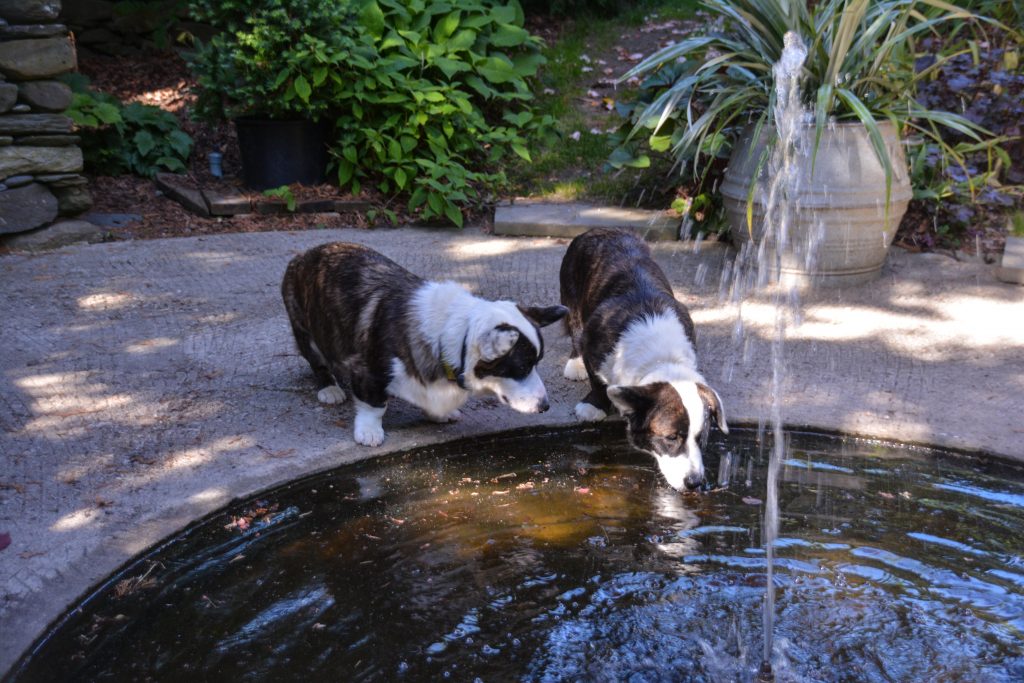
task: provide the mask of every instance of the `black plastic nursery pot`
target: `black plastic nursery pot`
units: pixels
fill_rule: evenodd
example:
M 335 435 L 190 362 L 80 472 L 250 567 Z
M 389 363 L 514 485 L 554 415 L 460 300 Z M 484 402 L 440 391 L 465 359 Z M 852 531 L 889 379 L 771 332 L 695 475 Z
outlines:
M 307 120 L 279 120 L 251 117 L 242 117 L 234 120 L 241 154 L 243 183 L 248 187 L 259 191 L 295 183 L 316 184 L 324 181 L 328 159 L 327 146 L 327 123 Z

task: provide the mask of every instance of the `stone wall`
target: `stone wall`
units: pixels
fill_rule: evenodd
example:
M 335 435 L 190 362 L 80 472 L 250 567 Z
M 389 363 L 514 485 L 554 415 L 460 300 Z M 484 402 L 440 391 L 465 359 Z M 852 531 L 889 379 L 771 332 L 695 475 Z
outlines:
M 49 224 L 59 216 L 75 215 L 90 207 L 91 200 L 82 171 L 83 160 L 78 137 L 72 134 L 72 121 L 61 113 L 69 107 L 72 97 L 70 88 L 54 78 L 76 68 L 76 48 L 67 26 L 59 22 L 61 0 L 0 0 L 0 235 L 23 232 Z

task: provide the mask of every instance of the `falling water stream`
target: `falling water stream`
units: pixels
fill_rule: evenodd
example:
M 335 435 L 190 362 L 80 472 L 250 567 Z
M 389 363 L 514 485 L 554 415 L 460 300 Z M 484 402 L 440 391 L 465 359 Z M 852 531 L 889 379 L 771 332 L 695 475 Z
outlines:
M 791 228 L 797 208 L 799 184 L 799 156 L 809 153 L 804 123 L 807 114 L 800 101 L 799 81 L 807 52 L 800 37 L 792 31 L 784 35 L 784 49 L 780 60 L 774 65 L 775 97 L 772 120 L 777 136 L 767 171 L 765 186 L 757 189 L 765 205 L 764 224 L 756 233 L 760 241 L 749 243 L 740 254 L 729 274 L 732 279 L 729 295 L 739 304 L 741 313 L 743 300 L 768 283 L 772 273 L 780 273 L 783 253 L 792 248 Z M 770 421 L 772 430 L 772 442 L 767 473 L 763 536 L 766 559 L 766 587 L 763 612 L 763 657 L 759 680 L 772 680 L 772 659 L 775 605 L 774 554 L 779 529 L 778 484 L 779 465 L 784 460 L 786 448 L 783 426 L 782 400 L 785 381 L 785 341 L 788 318 L 800 319 L 800 305 L 797 289 L 780 283 L 771 291 L 774 310 L 774 334 L 771 347 Z M 800 246 L 808 262 L 815 258 L 817 236 L 812 230 L 807 244 Z M 742 319 L 738 318 L 737 336 L 742 336 Z

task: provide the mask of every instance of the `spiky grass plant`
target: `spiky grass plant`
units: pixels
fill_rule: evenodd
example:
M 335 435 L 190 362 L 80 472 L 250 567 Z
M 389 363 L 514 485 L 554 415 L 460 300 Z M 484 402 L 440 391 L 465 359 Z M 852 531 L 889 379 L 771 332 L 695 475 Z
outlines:
M 713 20 L 707 32 L 663 48 L 636 65 L 621 80 L 644 76 L 640 99 L 628 113 L 633 123 L 629 138 L 648 130 L 650 149 L 670 152 L 681 166 L 692 165 L 693 174 L 703 181 L 715 156 L 724 156 L 741 128 L 754 123 L 756 140 L 764 126 L 769 125 L 774 103 L 772 68 L 782 55 L 784 33 L 794 31 L 801 37 L 809 52 L 803 67 L 802 92 L 805 106 L 814 114 L 816 152 L 824 127 L 831 121 L 858 121 L 864 125 L 887 178 L 887 204 L 893 170 L 877 122 L 891 120 L 902 134 L 914 134 L 937 145 L 948 160 L 964 166 L 962 155 L 943 136 L 944 127 L 981 144 L 989 135 L 984 129 L 956 113 L 927 109 L 916 102 L 916 84 L 933 76 L 955 53 L 942 56 L 920 71 L 915 70 L 915 40 L 947 22 L 993 22 L 942 0 L 829 0 L 818 2 L 791 0 L 704 0 L 701 5 Z

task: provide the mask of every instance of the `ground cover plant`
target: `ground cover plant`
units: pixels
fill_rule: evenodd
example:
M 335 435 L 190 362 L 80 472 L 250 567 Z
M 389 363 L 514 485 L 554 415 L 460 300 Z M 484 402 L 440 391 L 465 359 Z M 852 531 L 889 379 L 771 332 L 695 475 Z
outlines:
M 641 163 L 613 166 L 607 162 L 616 148 L 615 138 L 609 135 L 622 123 L 615 104 L 635 91 L 635 82 L 617 85 L 614 81 L 642 58 L 695 27 L 696 0 L 663 0 L 659 1 L 582 8 L 575 6 L 569 16 L 553 22 L 548 14 L 543 17 L 546 61 L 537 75 L 538 109 L 556 120 L 556 135 L 533 141 L 531 164 L 517 163 L 510 170 L 515 195 L 541 197 L 551 200 L 584 200 L 617 205 L 626 204 L 665 209 L 672 202 L 681 179 L 669 175 L 671 164 L 662 159 L 645 159 Z M 558 16 L 565 6 L 554 4 L 548 10 Z
M 103 171 L 112 175 L 130 173 L 151 178 L 161 171 L 184 171 L 194 142 L 181 128 L 176 117 L 158 107 L 137 102 L 123 104 L 115 97 L 89 88 L 89 79 L 78 74 L 73 74 L 63 79 L 73 88 L 72 104 L 65 113 L 73 121 L 80 138 L 86 169 Z

